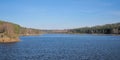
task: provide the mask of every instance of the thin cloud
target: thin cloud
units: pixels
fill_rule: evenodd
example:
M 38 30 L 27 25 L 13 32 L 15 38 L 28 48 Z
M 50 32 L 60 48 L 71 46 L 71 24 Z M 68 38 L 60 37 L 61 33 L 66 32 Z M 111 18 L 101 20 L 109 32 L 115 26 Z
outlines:
M 110 14 L 115 16 L 119 16 L 120 18 L 120 11 L 111 11 Z

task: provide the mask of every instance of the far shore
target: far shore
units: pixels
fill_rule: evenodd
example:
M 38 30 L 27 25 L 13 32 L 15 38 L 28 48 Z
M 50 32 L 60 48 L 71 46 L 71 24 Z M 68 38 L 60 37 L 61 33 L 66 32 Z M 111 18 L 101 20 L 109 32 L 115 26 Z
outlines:
M 68 34 L 83 34 L 94 35 L 111 35 L 120 36 L 120 34 L 95 34 L 83 33 L 65 33 Z

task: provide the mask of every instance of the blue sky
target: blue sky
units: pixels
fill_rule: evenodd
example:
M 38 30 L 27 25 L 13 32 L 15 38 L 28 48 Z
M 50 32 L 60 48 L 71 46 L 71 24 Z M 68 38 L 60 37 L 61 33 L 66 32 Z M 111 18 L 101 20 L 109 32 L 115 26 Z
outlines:
M 16 23 L 22 26 L 31 28 L 44 29 L 66 29 L 82 27 L 98 25 L 120 22 L 120 0 L 0 0 L 0 20 L 3 20 Z

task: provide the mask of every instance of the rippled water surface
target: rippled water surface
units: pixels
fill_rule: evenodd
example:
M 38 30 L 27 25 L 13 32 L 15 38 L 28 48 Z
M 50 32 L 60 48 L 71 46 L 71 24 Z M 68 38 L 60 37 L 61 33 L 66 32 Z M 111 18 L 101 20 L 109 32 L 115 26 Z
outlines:
M 22 36 L 20 37 L 21 41 L 22 42 L 14 43 L 0 44 L 0 60 L 120 60 L 120 36 L 97 35 L 85 35 L 73 34 L 75 35 L 69 34 L 43 34 L 45 35 L 33 36 Z

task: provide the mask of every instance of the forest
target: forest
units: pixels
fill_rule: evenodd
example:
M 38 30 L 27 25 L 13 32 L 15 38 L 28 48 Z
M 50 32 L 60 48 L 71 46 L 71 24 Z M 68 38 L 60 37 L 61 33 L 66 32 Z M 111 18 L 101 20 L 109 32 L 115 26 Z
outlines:
M 81 33 L 94 34 L 120 34 L 120 23 L 116 23 L 112 24 L 108 24 L 99 26 L 87 27 L 80 28 L 72 29 L 69 30 L 70 33 L 79 33 L 83 34 Z

